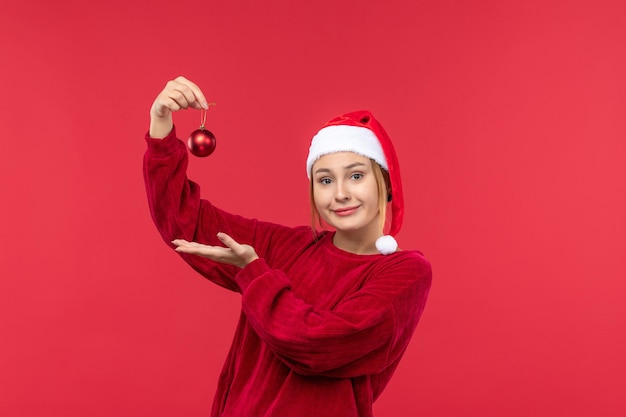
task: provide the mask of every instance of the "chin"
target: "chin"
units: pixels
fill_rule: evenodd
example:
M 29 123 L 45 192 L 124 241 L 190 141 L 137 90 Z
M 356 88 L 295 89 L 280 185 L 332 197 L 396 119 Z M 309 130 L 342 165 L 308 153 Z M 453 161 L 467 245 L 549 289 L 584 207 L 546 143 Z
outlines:
M 330 225 L 337 231 L 344 232 L 357 232 L 366 229 L 364 225 L 360 223 L 356 224 L 344 223 L 340 223 L 334 222 L 336 223 L 327 223 Z

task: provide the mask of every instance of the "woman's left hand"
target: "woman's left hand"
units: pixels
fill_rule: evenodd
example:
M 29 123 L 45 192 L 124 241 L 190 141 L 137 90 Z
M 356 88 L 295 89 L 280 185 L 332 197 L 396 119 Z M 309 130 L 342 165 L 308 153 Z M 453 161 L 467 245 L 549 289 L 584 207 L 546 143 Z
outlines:
M 259 258 L 253 247 L 249 245 L 236 242 L 232 237 L 224 233 L 218 233 L 217 237 L 226 245 L 226 247 L 205 245 L 195 242 L 191 242 L 181 239 L 176 239 L 171 242 L 176 246 L 175 250 L 178 252 L 197 255 L 210 259 L 214 261 L 237 266 L 243 268 L 253 261 Z

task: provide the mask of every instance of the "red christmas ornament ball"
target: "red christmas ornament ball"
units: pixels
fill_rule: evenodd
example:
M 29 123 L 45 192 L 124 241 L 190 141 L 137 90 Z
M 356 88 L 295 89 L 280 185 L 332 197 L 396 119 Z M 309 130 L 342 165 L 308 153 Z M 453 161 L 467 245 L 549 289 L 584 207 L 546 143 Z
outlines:
M 187 144 L 188 148 L 192 154 L 198 157 L 204 157 L 208 156 L 214 152 L 216 145 L 216 139 L 212 132 L 206 129 L 201 128 L 196 130 L 191 133 L 188 139 Z

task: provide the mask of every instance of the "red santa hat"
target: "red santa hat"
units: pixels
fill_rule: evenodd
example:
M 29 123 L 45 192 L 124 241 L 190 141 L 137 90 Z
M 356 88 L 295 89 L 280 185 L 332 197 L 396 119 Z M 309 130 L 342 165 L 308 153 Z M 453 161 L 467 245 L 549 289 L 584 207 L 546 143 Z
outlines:
M 398 246 L 396 241 L 393 237 L 398 233 L 401 227 L 404 213 L 404 205 L 398 159 L 390 138 L 382 126 L 374 117 L 371 112 L 363 110 L 349 113 L 334 118 L 325 124 L 319 132 L 313 137 L 306 163 L 307 175 L 310 180 L 312 167 L 316 160 L 326 154 L 338 152 L 353 152 L 372 159 L 388 172 L 391 185 L 390 193 L 392 214 L 389 234 L 378 239 L 376 243 L 377 248 L 383 255 L 395 252 Z

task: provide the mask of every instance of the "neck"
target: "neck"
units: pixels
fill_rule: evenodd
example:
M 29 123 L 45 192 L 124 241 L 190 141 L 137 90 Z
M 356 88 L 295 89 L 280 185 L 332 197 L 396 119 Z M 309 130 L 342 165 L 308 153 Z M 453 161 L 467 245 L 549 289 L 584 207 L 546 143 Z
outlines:
M 350 232 L 345 232 L 337 230 L 333 238 L 333 244 L 338 248 L 348 252 L 361 255 L 372 254 L 377 254 L 379 253 L 375 245 L 376 239 L 382 235 L 382 233 L 376 233 L 376 235 L 364 233 Z

